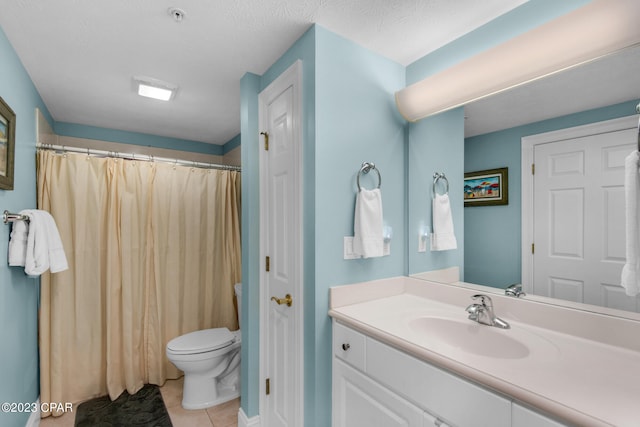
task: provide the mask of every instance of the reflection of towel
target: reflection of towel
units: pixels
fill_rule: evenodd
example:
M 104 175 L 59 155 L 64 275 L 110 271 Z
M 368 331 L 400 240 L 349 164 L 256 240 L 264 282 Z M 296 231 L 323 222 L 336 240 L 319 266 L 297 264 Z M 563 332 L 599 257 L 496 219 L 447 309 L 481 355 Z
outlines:
M 53 218 L 48 212 L 40 210 L 28 210 L 24 212 L 29 218 L 27 244 L 25 262 L 25 274 L 32 276 L 39 276 L 49 268 L 52 273 L 56 273 L 68 269 L 67 261 L 57 227 Z
M 383 215 L 382 208 L 381 191 L 378 189 L 369 190 L 363 189 L 358 192 L 356 202 L 354 224 L 354 231 L 353 250 L 355 255 L 365 258 L 378 257 L 383 256 Z
M 625 158 L 625 204 L 626 226 L 626 262 L 622 270 L 621 283 L 628 296 L 636 296 L 640 290 L 640 286 L 638 272 L 640 268 L 640 234 L 639 219 L 640 208 L 639 206 L 640 198 L 637 191 L 640 191 L 639 156 L 638 151 L 634 151 Z
M 433 231 L 431 235 L 431 251 L 437 251 L 448 250 L 457 248 L 457 242 L 455 236 L 450 204 L 448 194 L 437 194 L 436 192 L 433 202 L 433 209 L 432 213 L 433 219 Z

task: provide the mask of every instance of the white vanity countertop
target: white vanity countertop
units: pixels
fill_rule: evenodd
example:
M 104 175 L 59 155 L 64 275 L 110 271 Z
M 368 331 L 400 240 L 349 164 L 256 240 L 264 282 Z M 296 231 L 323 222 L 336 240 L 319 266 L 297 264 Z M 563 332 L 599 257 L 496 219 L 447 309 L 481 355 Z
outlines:
M 635 347 L 640 339 L 640 322 L 612 318 L 596 314 L 535 304 L 514 298 L 491 294 L 497 316 L 509 322 L 511 328 L 506 330 L 479 324 L 467 319 L 466 306 L 472 303 L 470 296 L 477 291 L 404 277 L 332 288 L 330 315 L 342 323 L 426 361 L 460 375 L 569 422 L 582 426 L 640 426 L 640 351 Z M 478 351 L 468 334 L 480 335 L 493 343 Z M 430 333 L 421 326 L 424 318 L 434 332 Z M 635 343 L 630 346 L 615 345 L 618 341 Z M 504 340 L 508 348 L 502 352 L 500 348 Z M 552 329 L 554 321 L 563 324 Z M 513 339 L 517 345 L 509 346 Z

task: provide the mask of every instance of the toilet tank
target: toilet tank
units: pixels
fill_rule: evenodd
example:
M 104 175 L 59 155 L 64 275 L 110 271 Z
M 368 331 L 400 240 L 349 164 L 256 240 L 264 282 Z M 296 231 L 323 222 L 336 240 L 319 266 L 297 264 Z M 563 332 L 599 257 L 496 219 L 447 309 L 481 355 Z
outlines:
M 234 286 L 234 290 L 235 292 L 237 305 L 238 315 L 238 324 L 240 330 L 241 328 L 241 316 L 242 306 L 241 308 L 242 302 L 242 284 L 237 282 Z

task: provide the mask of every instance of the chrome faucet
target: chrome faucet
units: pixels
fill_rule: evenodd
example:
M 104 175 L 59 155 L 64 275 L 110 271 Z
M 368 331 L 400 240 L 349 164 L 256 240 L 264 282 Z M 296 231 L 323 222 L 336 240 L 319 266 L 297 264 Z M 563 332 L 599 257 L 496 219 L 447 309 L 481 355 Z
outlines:
M 475 303 L 468 306 L 466 310 L 469 314 L 468 318 L 479 323 L 504 329 L 509 329 L 510 325 L 505 321 L 497 317 L 494 312 L 491 298 L 489 296 L 482 294 L 477 294 L 472 296 L 472 299 L 476 300 L 480 299 L 480 303 Z
M 522 284 L 512 284 L 505 289 L 505 295 L 509 296 L 518 297 L 526 296 L 526 294 L 523 290 L 522 288 Z

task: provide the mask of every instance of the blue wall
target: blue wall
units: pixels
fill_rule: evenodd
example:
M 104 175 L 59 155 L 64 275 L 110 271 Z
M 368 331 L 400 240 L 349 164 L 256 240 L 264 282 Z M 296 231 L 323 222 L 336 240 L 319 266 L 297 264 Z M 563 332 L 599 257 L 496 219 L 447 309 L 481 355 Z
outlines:
M 28 279 L 20 268 L 9 268 L 6 261 L 10 227 L 0 223 L 0 340 L 2 344 L 0 354 L 0 402 L 35 402 L 39 394 L 38 359 L 37 337 L 38 331 L 37 319 L 39 280 Z M 50 116 L 33 84 L 3 32 L 0 29 L 0 95 L 16 114 L 15 169 L 13 191 L 0 190 L 0 211 L 8 210 L 13 212 L 36 207 L 35 152 L 36 133 L 35 108 L 39 108 L 51 124 Z M 25 426 L 29 413 L 10 413 L 0 412 L 0 425 L 4 427 Z
M 314 26 L 281 58 L 262 76 L 246 75 L 241 83 L 242 99 L 242 120 L 243 204 L 243 281 L 248 291 L 244 304 L 248 329 L 243 330 L 243 394 L 242 405 L 246 414 L 252 416 L 258 413 L 259 394 L 258 373 L 258 311 L 259 259 L 255 242 L 259 241 L 258 216 L 259 209 L 257 95 L 297 59 L 303 60 L 303 137 L 304 233 L 305 425 L 329 426 L 331 422 L 331 324 L 328 315 L 328 293 L 331 286 L 405 274 L 405 180 L 404 121 L 399 118 L 393 102 L 393 94 L 405 85 L 404 67 L 369 51 L 318 26 Z M 353 235 L 353 215 L 356 191 L 355 182 L 357 172 L 364 161 L 376 162 L 383 176 L 383 206 L 385 221 L 395 230 L 390 256 L 376 259 L 344 261 L 343 256 L 343 236 Z
M 117 130 L 62 122 L 55 122 L 52 129 L 58 135 L 121 143 L 144 146 L 185 151 L 215 155 L 222 155 L 225 153 L 223 145 L 208 144 L 202 142 L 165 137 L 140 133 Z M 234 147 L 238 145 L 234 137 L 230 142 Z
M 556 118 L 465 139 L 465 172 L 505 167 L 509 167 L 509 204 L 505 206 L 468 207 L 464 209 L 465 238 L 464 275 L 466 281 L 479 284 L 503 288 L 511 284 L 521 283 L 521 137 L 632 115 L 638 100 Z M 497 226 L 487 227 L 489 223 Z
M 315 364 L 305 368 L 306 378 L 315 380 L 315 391 L 315 414 L 308 411 L 306 425 L 331 426 L 331 324 L 328 315 L 328 289 L 333 286 L 405 274 L 406 243 L 405 222 L 406 209 L 405 190 L 405 121 L 400 118 L 394 103 L 394 93 L 405 86 L 405 70 L 402 66 L 367 50 L 322 28 L 317 26 L 316 87 L 316 184 L 315 189 L 316 211 L 316 255 L 315 304 L 315 319 L 306 319 L 315 323 L 315 341 L 307 353 L 315 355 Z M 357 173 L 363 161 L 375 162 L 381 174 L 384 221 L 394 229 L 390 257 L 344 261 L 343 256 L 343 236 L 353 236 L 353 220 L 355 204 Z M 375 182 L 372 178 L 367 184 L 367 188 L 372 188 Z

